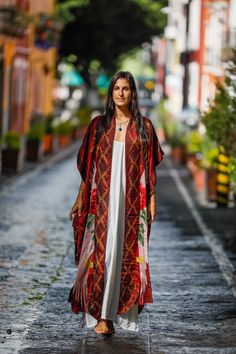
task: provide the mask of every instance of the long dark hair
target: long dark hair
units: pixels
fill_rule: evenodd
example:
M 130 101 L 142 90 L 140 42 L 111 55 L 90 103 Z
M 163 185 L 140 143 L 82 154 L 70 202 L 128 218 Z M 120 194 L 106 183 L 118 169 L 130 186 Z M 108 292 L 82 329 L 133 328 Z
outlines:
M 131 99 L 129 103 L 129 109 L 132 115 L 132 117 L 135 121 L 137 125 L 137 130 L 142 141 L 147 141 L 147 134 L 145 130 L 143 119 L 140 110 L 138 102 L 138 96 L 135 81 L 131 73 L 127 71 L 119 71 L 111 78 L 108 90 L 107 101 L 106 100 L 105 113 L 103 119 L 102 118 L 98 127 L 97 136 L 97 143 L 102 132 L 102 131 L 106 129 L 111 123 L 112 118 L 115 112 L 115 105 L 113 99 L 113 90 L 116 82 L 119 78 L 123 78 L 128 80 L 130 86 L 131 92 Z

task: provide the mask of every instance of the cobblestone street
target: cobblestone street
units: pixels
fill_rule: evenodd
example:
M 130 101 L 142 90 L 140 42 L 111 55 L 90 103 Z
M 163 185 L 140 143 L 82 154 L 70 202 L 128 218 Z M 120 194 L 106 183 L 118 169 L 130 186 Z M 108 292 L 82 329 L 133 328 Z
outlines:
M 1 193 L 0 247 L 1 259 L 0 267 L 1 287 L 0 297 L 1 315 L 1 331 L 0 354 L 18 353 L 23 354 L 90 354 L 95 353 L 112 354 L 139 354 L 143 353 L 164 354 L 190 354 L 213 353 L 236 354 L 236 300 L 219 267 L 220 262 L 214 256 L 191 210 L 173 177 L 173 169 L 166 161 L 160 164 L 158 171 L 157 191 L 158 199 L 158 219 L 153 223 L 149 251 L 154 299 L 154 303 L 146 307 L 140 316 L 140 332 L 127 332 L 118 329 L 113 337 L 106 338 L 100 337 L 91 330 L 83 329 L 80 315 L 72 315 L 67 298 L 76 274 L 74 262 L 73 234 L 68 214 L 77 193 L 80 178 L 75 166 L 75 155 L 47 167 L 36 175 L 24 182 Z

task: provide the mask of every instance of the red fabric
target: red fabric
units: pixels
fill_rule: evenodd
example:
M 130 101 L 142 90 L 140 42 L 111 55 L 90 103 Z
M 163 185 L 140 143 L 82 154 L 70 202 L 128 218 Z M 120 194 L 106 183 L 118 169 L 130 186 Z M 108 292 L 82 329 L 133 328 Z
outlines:
M 75 262 L 79 263 L 85 228 L 88 215 L 91 211 L 95 218 L 95 228 L 94 232 L 95 246 L 92 261 L 94 265 L 89 271 L 87 281 L 87 294 L 84 302 L 77 300 L 75 294 L 75 289 L 72 288 L 69 299 L 72 304 L 72 311 L 76 313 L 83 311 L 87 311 L 97 319 L 101 317 L 104 283 L 104 272 L 107 226 L 109 193 L 112 159 L 112 149 L 115 132 L 115 119 L 113 118 L 110 126 L 102 133 L 97 146 L 95 148 L 95 140 L 98 123 L 105 116 L 98 116 L 92 120 L 87 130 L 77 157 L 78 168 L 85 185 L 83 200 L 82 216 L 75 215 L 73 222 L 75 241 Z M 135 304 L 143 305 L 148 302 L 152 302 L 152 294 L 148 264 L 146 271 L 147 285 L 144 295 L 140 295 L 141 284 L 139 263 L 136 261 L 139 254 L 138 246 L 139 214 L 145 203 L 149 206 L 150 198 L 155 189 L 156 177 L 155 168 L 163 157 L 163 152 L 158 141 L 154 127 L 148 118 L 144 118 L 145 127 L 148 134 L 148 144 L 141 143 L 135 121 L 131 119 L 127 128 L 125 141 L 126 165 L 126 200 L 124 246 L 121 277 L 120 297 L 118 313 L 125 313 Z M 140 178 L 144 170 L 147 172 L 145 188 L 140 187 Z M 96 186 L 91 197 L 91 190 L 94 168 L 96 168 L 95 180 Z M 150 233 L 150 224 L 147 231 Z

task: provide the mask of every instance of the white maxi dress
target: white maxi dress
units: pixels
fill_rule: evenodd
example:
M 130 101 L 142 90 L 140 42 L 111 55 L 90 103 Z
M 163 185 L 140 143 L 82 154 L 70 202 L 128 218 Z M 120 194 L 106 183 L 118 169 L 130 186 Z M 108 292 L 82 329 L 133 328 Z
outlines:
M 126 185 L 125 166 L 125 142 L 121 142 L 114 140 L 112 158 L 112 165 L 109 202 L 108 211 L 108 224 L 107 239 L 105 261 L 105 276 L 104 295 L 102 307 L 102 314 L 101 318 L 110 320 L 120 327 L 127 330 L 138 331 L 138 305 L 134 305 L 127 313 L 117 315 L 118 303 L 119 303 L 120 283 L 122 262 L 123 248 L 125 221 L 124 217 L 125 213 L 125 189 Z M 97 324 L 97 320 L 92 316 L 86 312 L 85 317 L 86 327 L 93 327 Z

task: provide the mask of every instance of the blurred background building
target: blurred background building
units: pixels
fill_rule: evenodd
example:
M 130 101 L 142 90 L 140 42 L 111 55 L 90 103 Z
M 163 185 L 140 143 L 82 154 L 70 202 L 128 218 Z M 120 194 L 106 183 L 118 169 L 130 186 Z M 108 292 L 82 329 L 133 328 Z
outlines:
M 214 98 L 216 89 L 215 85 L 218 80 L 223 81 L 230 48 L 235 47 L 236 43 L 236 0 L 230 0 L 223 1 L 213 0 L 170 0 L 168 6 L 162 10 L 168 15 L 168 22 L 164 32 L 164 37 L 160 38 L 156 41 L 155 50 L 157 57 L 158 88 L 163 97 L 167 98 L 166 107 L 170 113 L 178 119 L 186 121 L 191 125 L 196 124 L 199 118 L 199 113 L 207 108 L 210 101 Z
M 224 173 L 220 171 L 217 178 L 226 181 L 219 188 L 228 195 L 229 187 L 232 183 L 236 186 L 236 127 L 233 98 L 235 90 L 232 78 L 234 60 L 233 55 L 236 44 L 236 0 L 113 0 L 111 4 L 110 0 L 40 0 L 0 0 L 0 132 L 1 168 L 2 174 L 15 173 L 20 171 L 25 161 L 40 161 L 44 155 L 58 151 L 82 136 L 91 118 L 103 110 L 110 78 L 116 70 L 130 70 L 135 77 L 139 92 L 139 100 L 142 113 L 151 118 L 159 130 L 159 136 L 163 136 L 173 151 L 178 147 L 182 149 L 180 160 L 186 162 L 193 176 L 202 175 L 201 186 L 206 185 L 203 168 L 218 168 L 219 151 L 224 152 L 228 158 Z M 222 105 L 213 112 L 213 116 L 202 117 L 216 105 Z M 220 89 L 223 97 L 217 97 Z M 219 88 L 220 82 L 225 88 Z M 231 175 L 229 180 L 228 170 Z
M 15 0 L 10 1 L 0 0 L 0 87 L 0 115 L 1 135 L 5 135 L 10 130 L 25 134 L 29 128 L 31 118 L 34 113 L 39 113 L 48 114 L 53 112 L 52 91 L 55 74 L 56 56 L 56 38 L 50 37 L 50 32 L 54 26 L 52 16 L 54 9 L 54 0 L 49 0 L 36 1 L 30 0 Z

